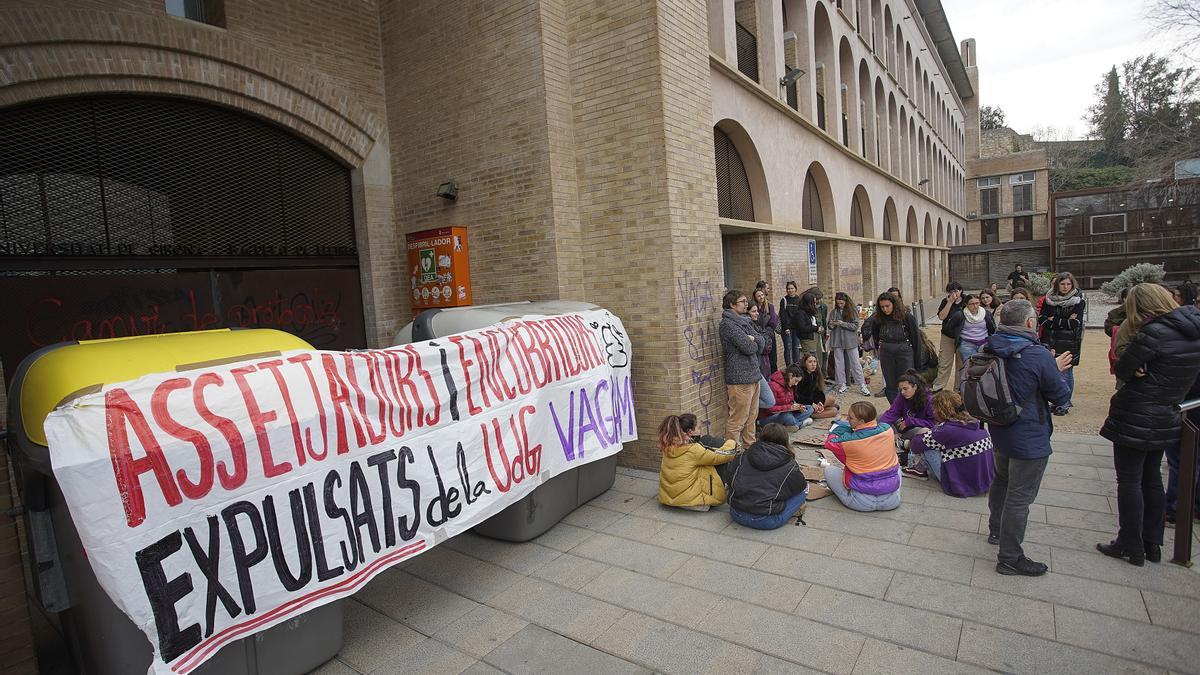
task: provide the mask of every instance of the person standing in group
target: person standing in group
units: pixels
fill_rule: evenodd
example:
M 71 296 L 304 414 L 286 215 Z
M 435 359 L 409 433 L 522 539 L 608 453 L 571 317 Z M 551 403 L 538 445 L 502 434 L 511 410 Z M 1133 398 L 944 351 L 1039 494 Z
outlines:
M 1028 286 L 1029 278 L 1028 274 L 1024 270 L 1022 264 L 1017 264 L 1013 272 L 1009 274 L 1007 278 L 1008 286 L 1013 289 L 1020 288 L 1024 288 Z
M 723 310 L 719 330 L 719 334 L 724 354 L 724 372 L 727 389 L 728 407 L 726 438 L 739 442 L 741 448 L 748 447 L 754 440 L 755 421 L 758 413 L 759 384 L 763 376 L 761 371 L 759 357 L 765 350 L 764 339 L 748 316 L 748 300 L 744 293 L 732 289 L 723 296 L 722 304 Z
M 1133 565 L 1142 566 L 1145 560 L 1160 561 L 1164 530 L 1165 499 L 1161 477 L 1161 465 L 1164 452 L 1179 448 L 1183 419 L 1178 407 L 1200 375 L 1200 312 L 1194 305 L 1176 306 L 1170 292 L 1155 284 L 1143 283 L 1133 287 L 1126 301 L 1126 320 L 1121 329 L 1132 328 L 1134 336 L 1117 361 L 1115 368 L 1117 377 L 1124 383 L 1111 398 L 1108 416 L 1099 432 L 1101 436 L 1113 442 L 1113 457 L 1117 480 L 1118 534 L 1110 543 L 1098 543 L 1096 549 L 1110 557 L 1123 558 Z
M 1036 499 L 1052 448 L 1050 442 L 1054 425 L 1047 405 L 1060 405 L 1070 398 L 1070 391 L 1062 373 L 1071 368 L 1072 354 L 1064 353 L 1054 357 L 1039 341 L 1037 335 L 1038 315 L 1028 300 L 1011 300 L 1000 307 L 998 331 L 988 339 L 988 349 L 1004 361 L 1006 378 L 1013 402 L 1020 406 L 1019 417 L 1010 425 L 990 425 L 994 446 L 995 476 L 989 492 L 988 544 L 999 544 L 997 572 L 1004 575 L 1040 576 L 1049 569 L 1044 563 L 1032 561 L 1025 556 L 1021 546 L 1026 528 L 1030 504 Z
M 812 408 L 812 417 L 818 419 L 835 417 L 838 409 L 834 397 L 825 393 L 825 378 L 815 354 L 802 353 L 799 366 L 800 380 L 793 387 L 794 402 Z
M 819 349 L 819 334 L 820 328 L 818 324 L 819 309 L 816 296 L 809 290 L 801 295 L 797 317 L 796 334 L 798 338 L 802 353 L 818 354 Z
M 767 342 L 767 349 L 760 357 L 760 364 L 764 377 L 770 377 L 777 369 L 777 362 L 775 344 L 775 335 L 779 328 L 780 322 L 773 305 L 768 301 L 766 288 L 759 288 L 754 291 L 751 307 L 755 310 L 750 316 Z
M 899 378 L 898 393 L 889 410 L 879 417 L 880 423 L 891 425 L 897 433 L 897 451 L 901 456 L 902 473 L 918 478 L 924 479 L 928 475 L 919 461 L 910 470 L 907 462 L 912 439 L 922 436 L 935 426 L 932 396 L 927 384 L 915 371 L 908 371 Z
M 844 466 L 825 466 L 825 476 L 828 487 L 843 505 L 853 510 L 865 512 L 894 510 L 901 504 L 901 484 L 898 459 L 895 450 L 894 432 L 891 426 L 877 420 L 875 407 L 866 401 L 852 403 L 846 420 L 835 423 L 824 445 Z
M 980 306 L 990 315 L 994 315 L 995 311 L 999 306 L 1001 304 L 995 292 L 990 290 L 985 289 L 980 291 L 979 297 Z
M 784 361 L 787 366 L 791 366 L 799 360 L 800 348 L 800 341 L 798 332 L 800 303 L 801 297 L 798 292 L 797 284 L 793 281 L 788 281 L 785 285 L 785 295 L 781 300 L 778 314 L 782 333 L 784 348 Z
M 911 454 L 922 459 L 929 475 L 939 481 L 945 494 L 957 497 L 970 497 L 987 493 L 993 481 L 995 466 L 992 440 L 987 430 L 965 411 L 961 397 L 955 392 L 943 391 L 933 395 L 932 404 L 937 424 L 928 432 L 913 440 Z
M 791 432 L 810 425 L 814 410 L 813 406 L 799 403 L 795 400 L 794 391 L 803 378 L 801 366 L 797 364 L 771 374 L 768 383 L 773 399 L 772 405 L 764 408 L 760 406 L 758 421 L 761 426 L 774 423 L 789 427 Z
M 1172 290 L 1173 295 L 1176 302 L 1179 306 L 1193 305 L 1196 303 L 1199 289 L 1196 284 L 1186 279 Z
M 1073 366 L 1078 367 L 1080 360 L 1080 353 L 1084 330 L 1084 317 L 1086 305 L 1086 299 L 1078 288 L 1075 278 L 1068 271 L 1055 275 L 1050 292 L 1046 295 L 1040 311 L 1039 320 L 1041 340 L 1054 354 L 1071 353 L 1073 357 Z M 1058 406 L 1054 411 L 1055 415 L 1067 415 L 1072 405 L 1069 398 L 1066 403 Z M 1074 375 L 1072 370 L 1066 370 L 1065 375 L 1068 386 L 1073 396 L 1074 384 Z
M 844 291 L 835 294 L 835 304 L 828 321 L 829 329 L 829 351 L 833 364 L 838 394 L 848 391 L 848 384 L 852 382 L 858 387 L 863 395 L 871 395 L 866 385 L 858 350 L 860 341 L 859 333 L 860 319 L 852 299 Z
M 1034 299 L 1032 293 L 1025 288 L 1022 287 L 1013 289 L 1010 294 L 1010 300 L 1023 299 L 1030 302 L 1032 304 Z
M 830 374 L 827 357 L 828 349 L 828 338 L 829 334 L 828 321 L 829 308 L 823 300 L 824 296 L 819 286 L 813 286 L 805 292 L 810 293 L 815 297 L 817 310 L 815 316 L 818 328 L 816 339 L 817 343 L 816 355 L 823 373 Z
M 969 295 L 965 297 L 966 303 L 962 311 L 953 314 L 944 326 L 944 330 L 948 330 L 954 337 L 960 364 L 965 364 L 987 341 L 988 337 L 995 333 L 996 329 L 993 316 L 982 307 L 979 298 Z
M 878 349 L 880 365 L 885 381 L 884 395 L 890 404 L 897 395 L 897 389 L 901 376 L 910 369 L 920 369 L 924 362 L 923 345 L 919 335 L 919 328 L 915 319 L 893 294 L 885 293 L 876 300 L 876 319 L 872 327 L 872 338 Z
M 965 305 L 961 283 L 952 280 L 946 287 L 946 295 L 939 305 L 937 315 L 941 322 L 941 336 L 938 353 L 939 366 L 936 380 L 931 383 L 935 391 L 947 388 L 957 389 L 958 370 L 961 366 L 957 358 L 957 341 L 950 329 L 951 321 L 960 313 Z

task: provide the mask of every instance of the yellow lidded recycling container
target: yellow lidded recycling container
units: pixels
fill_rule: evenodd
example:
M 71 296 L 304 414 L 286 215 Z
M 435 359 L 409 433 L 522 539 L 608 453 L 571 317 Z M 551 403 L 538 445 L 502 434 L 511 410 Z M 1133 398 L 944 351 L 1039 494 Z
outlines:
M 146 637 L 110 599 L 95 578 L 53 472 L 43 426 L 48 414 L 63 403 L 112 383 L 132 380 L 150 374 L 260 358 L 288 351 L 313 348 L 299 337 L 273 329 L 221 329 L 215 330 L 60 343 L 43 348 L 24 359 L 13 376 L 8 395 L 10 436 L 19 475 L 32 580 L 36 597 L 46 611 L 58 613 L 69 649 L 80 671 L 100 674 L 146 672 L 153 655 Z M 223 647 L 194 673 L 304 673 L 331 659 L 342 647 L 342 603 L 333 602 L 279 625 Z

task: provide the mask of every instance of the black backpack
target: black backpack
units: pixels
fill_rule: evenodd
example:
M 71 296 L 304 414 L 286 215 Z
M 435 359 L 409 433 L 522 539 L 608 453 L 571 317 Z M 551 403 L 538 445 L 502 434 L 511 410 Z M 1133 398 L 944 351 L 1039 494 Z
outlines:
M 1018 403 L 1013 399 L 1006 372 L 1006 359 L 999 357 L 986 345 L 968 359 L 962 370 L 962 396 L 965 408 L 973 417 L 990 424 L 1002 426 L 1010 425 L 1018 419 L 1023 408 L 1029 399 Z M 1021 358 L 1020 350 L 1010 358 Z

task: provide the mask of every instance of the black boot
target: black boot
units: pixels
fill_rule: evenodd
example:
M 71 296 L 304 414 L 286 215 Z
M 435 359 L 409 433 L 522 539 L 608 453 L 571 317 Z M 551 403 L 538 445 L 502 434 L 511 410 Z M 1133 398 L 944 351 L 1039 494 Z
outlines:
M 1144 551 L 1129 551 L 1113 541 L 1107 544 L 1098 543 L 1095 548 L 1103 554 L 1110 557 L 1126 559 L 1129 563 L 1135 566 L 1144 566 L 1146 557 Z
M 1159 544 L 1148 543 L 1144 543 L 1145 560 L 1154 563 L 1161 563 L 1161 548 Z

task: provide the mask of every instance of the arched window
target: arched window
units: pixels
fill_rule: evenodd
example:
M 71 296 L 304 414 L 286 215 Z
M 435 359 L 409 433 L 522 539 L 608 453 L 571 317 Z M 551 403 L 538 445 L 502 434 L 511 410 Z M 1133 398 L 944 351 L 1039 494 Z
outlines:
M 803 229 L 818 231 L 824 231 L 822 205 L 816 182 L 810 172 L 806 179 L 804 189 L 802 209 L 802 223 Z
M 719 217 L 749 221 L 755 221 L 754 209 L 748 176 L 741 158 L 729 136 L 718 128 L 714 128 L 714 139 L 718 194 Z
M 865 231 L 862 212 L 859 199 L 857 195 L 852 199 L 851 214 L 850 233 L 852 236 L 865 237 Z

